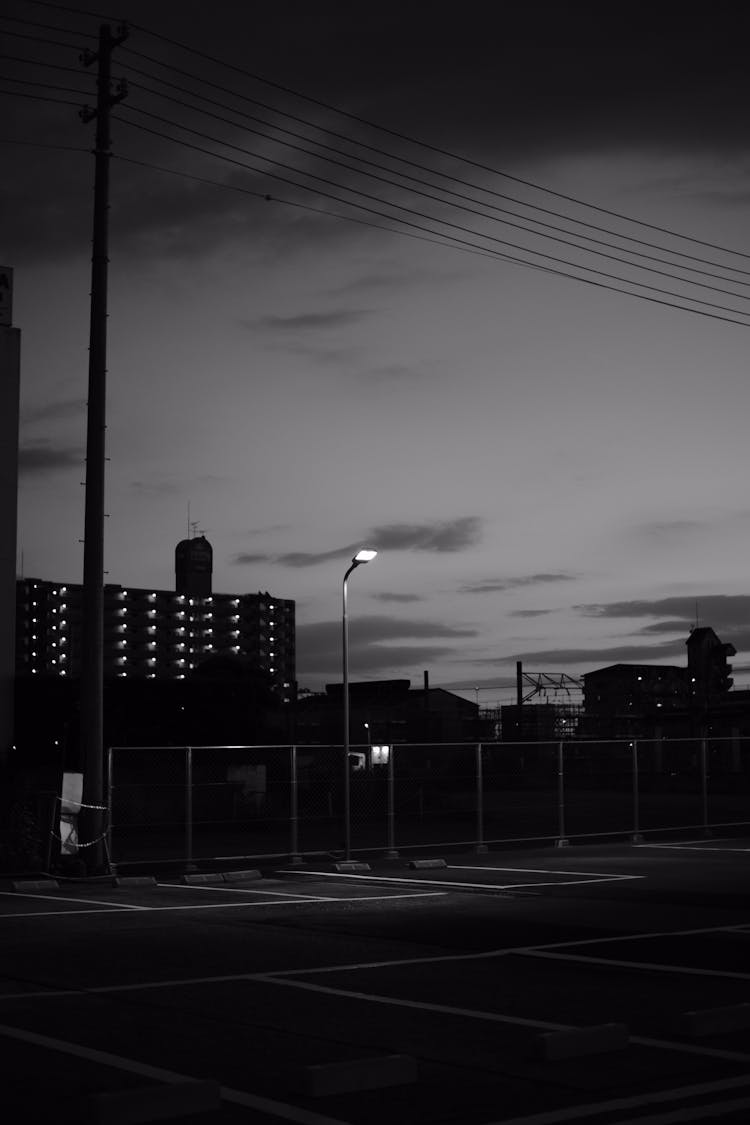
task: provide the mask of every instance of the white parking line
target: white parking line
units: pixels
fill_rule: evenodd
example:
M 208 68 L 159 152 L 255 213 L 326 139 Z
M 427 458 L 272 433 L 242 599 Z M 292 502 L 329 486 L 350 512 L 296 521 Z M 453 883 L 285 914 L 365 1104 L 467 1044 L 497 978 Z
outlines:
M 111 906 L 122 910 L 127 909 L 137 911 L 149 909 L 146 907 L 122 903 L 115 903 L 100 899 L 96 900 L 58 895 L 53 895 L 33 894 L 28 892 L 4 891 L 0 891 L 0 895 L 16 898 L 24 898 L 41 899 L 47 901 L 85 903 L 90 905 L 103 906 Z
M 538 874 L 591 876 L 597 879 L 605 878 L 614 880 L 644 878 L 640 875 L 600 872 L 576 871 L 566 870 L 557 868 L 553 869 L 536 869 L 525 867 L 499 867 L 483 865 L 466 865 L 448 864 L 448 870 L 477 870 L 507 872 L 514 872 L 530 874 Z
M 446 887 L 455 890 L 488 890 L 498 892 L 511 892 L 518 889 L 538 888 L 548 886 L 587 885 L 597 882 L 608 882 L 614 879 L 641 879 L 646 877 L 641 875 L 624 875 L 608 876 L 571 880 L 555 880 L 550 882 L 512 883 L 503 884 L 466 882 L 462 881 L 389 876 L 374 874 L 344 873 L 339 872 L 304 870 L 306 871 L 295 871 L 294 874 L 342 880 L 346 880 L 350 882 L 367 881 L 385 884 L 389 883 Z M 290 870 L 283 874 L 293 874 Z
M 294 980 L 272 973 L 256 974 L 252 979 L 324 994 L 371 1003 L 430 1012 L 482 1021 L 529 1027 L 541 1030 L 557 1030 L 561 1031 L 578 1030 L 578 1025 L 564 1024 L 514 1016 L 483 1010 L 469 1009 L 458 1007 L 314 984 L 307 981 Z M 736 1062 L 750 1063 L 750 1054 L 694 1045 L 688 1043 L 637 1036 L 630 1036 L 630 1043 L 667 1050 Z
M 599 1102 L 567 1107 L 563 1109 L 537 1113 L 526 1116 L 502 1120 L 491 1125 L 555 1125 L 559 1122 L 574 1121 L 587 1117 L 595 1116 L 683 1099 L 695 1098 L 750 1086 L 750 1076 L 744 1075 L 737 1077 L 663 1090 Z M 717 1116 L 717 1108 L 714 1104 L 697 1107 L 702 1115 Z M 637 1121 L 642 1123 L 653 1119 L 638 1117 Z M 678 1121 L 690 1119 L 686 1117 L 677 1117 Z M 725 1108 L 722 1112 L 734 1112 Z M 732 1106 L 730 1101 L 723 1106 Z M 628 1125 L 621 1121 L 619 1125 Z
M 580 955 L 559 953 L 547 950 L 532 950 L 523 951 L 520 955 L 524 956 L 563 961 L 577 962 L 584 964 L 594 964 L 631 969 L 638 969 L 646 971 L 656 970 L 660 972 L 688 975 L 696 975 L 712 977 L 719 977 L 742 980 L 750 980 L 750 973 L 737 972 L 640 961 L 633 961 L 595 957 L 584 954 Z
M 68 917 L 73 918 L 82 915 L 98 914 L 113 915 L 135 909 L 143 913 L 153 913 L 198 910 L 214 910 L 238 908 L 265 907 L 289 905 L 301 905 L 309 903 L 347 903 L 389 901 L 396 899 L 411 899 L 431 897 L 444 897 L 447 892 L 441 891 L 430 892 L 416 891 L 412 893 L 379 895 L 374 896 L 360 895 L 346 897 L 340 896 L 302 896 L 290 897 L 280 902 L 254 901 L 219 903 L 195 903 L 176 906 L 168 906 L 128 907 L 124 904 L 118 904 L 118 908 L 110 909 L 10 912 L 0 912 L 0 922 L 12 918 Z
M 77 1057 L 96 1064 L 114 1068 L 169 1084 L 189 1082 L 192 1077 L 108 1052 L 71 1043 L 34 1032 L 0 1024 L 0 1035 Z M 303 1125 L 347 1125 L 341 1120 L 322 1115 L 293 1105 L 244 1091 L 222 1086 L 220 1090 L 220 1099 Z
M 714 854 L 737 853 L 745 853 L 750 852 L 750 848 L 737 848 L 723 847 L 719 845 L 713 846 L 703 844 L 699 845 L 695 845 L 691 843 L 676 844 L 654 843 L 644 843 L 633 846 L 640 848 L 653 848 L 667 850 L 690 851 L 705 851 Z

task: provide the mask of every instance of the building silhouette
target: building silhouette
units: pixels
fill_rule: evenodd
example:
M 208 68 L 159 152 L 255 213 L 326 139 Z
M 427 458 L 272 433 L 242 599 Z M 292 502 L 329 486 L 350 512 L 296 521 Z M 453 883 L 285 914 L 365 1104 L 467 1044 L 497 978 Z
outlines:
M 262 592 L 237 595 L 212 593 L 211 546 L 203 536 L 179 543 L 176 553 L 176 590 L 160 590 L 108 584 L 104 589 L 104 679 L 129 678 L 158 680 L 183 679 L 203 663 L 222 655 L 239 657 L 268 676 L 277 699 L 291 703 L 295 693 L 295 602 Z M 74 678 L 80 675 L 83 585 L 25 578 L 16 581 L 16 671 L 18 676 L 56 676 Z

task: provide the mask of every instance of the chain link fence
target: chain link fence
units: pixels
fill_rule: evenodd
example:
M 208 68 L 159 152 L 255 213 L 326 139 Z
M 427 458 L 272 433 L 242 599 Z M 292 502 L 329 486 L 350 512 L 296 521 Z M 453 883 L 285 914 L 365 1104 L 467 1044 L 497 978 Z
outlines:
M 551 841 L 560 846 L 578 838 L 607 836 L 640 839 L 645 832 L 724 829 L 750 825 L 750 739 L 734 737 L 715 739 L 579 741 L 519 743 L 352 745 L 345 771 L 343 746 L 302 745 L 290 746 L 113 747 L 108 754 L 109 855 L 114 864 L 254 859 L 349 852 L 378 852 L 395 857 L 400 849 L 471 845 L 481 851 L 493 842 Z

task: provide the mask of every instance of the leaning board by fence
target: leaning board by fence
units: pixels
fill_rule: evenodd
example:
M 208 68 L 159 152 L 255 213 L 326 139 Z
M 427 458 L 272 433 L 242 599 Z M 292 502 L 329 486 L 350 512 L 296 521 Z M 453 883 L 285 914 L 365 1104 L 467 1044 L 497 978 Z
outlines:
M 577 837 L 609 835 L 638 837 L 641 833 L 680 828 L 701 829 L 750 823 L 750 740 L 738 738 L 578 742 L 391 745 L 386 763 L 374 763 L 371 746 L 351 745 L 348 780 L 344 772 L 343 746 L 113 747 L 109 752 L 110 855 L 114 863 L 205 860 L 340 852 L 345 845 L 345 790 L 348 784 L 351 849 L 392 854 L 399 849 L 458 844 L 477 846 L 512 840 L 550 840 L 560 844 Z

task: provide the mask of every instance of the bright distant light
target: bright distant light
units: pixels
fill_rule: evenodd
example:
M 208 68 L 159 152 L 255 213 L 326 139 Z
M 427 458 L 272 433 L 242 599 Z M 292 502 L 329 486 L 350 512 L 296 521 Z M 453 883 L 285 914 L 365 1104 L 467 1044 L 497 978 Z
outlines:
M 354 557 L 354 561 L 360 563 L 366 563 L 373 560 L 377 556 L 377 551 L 372 549 L 362 548 Z

